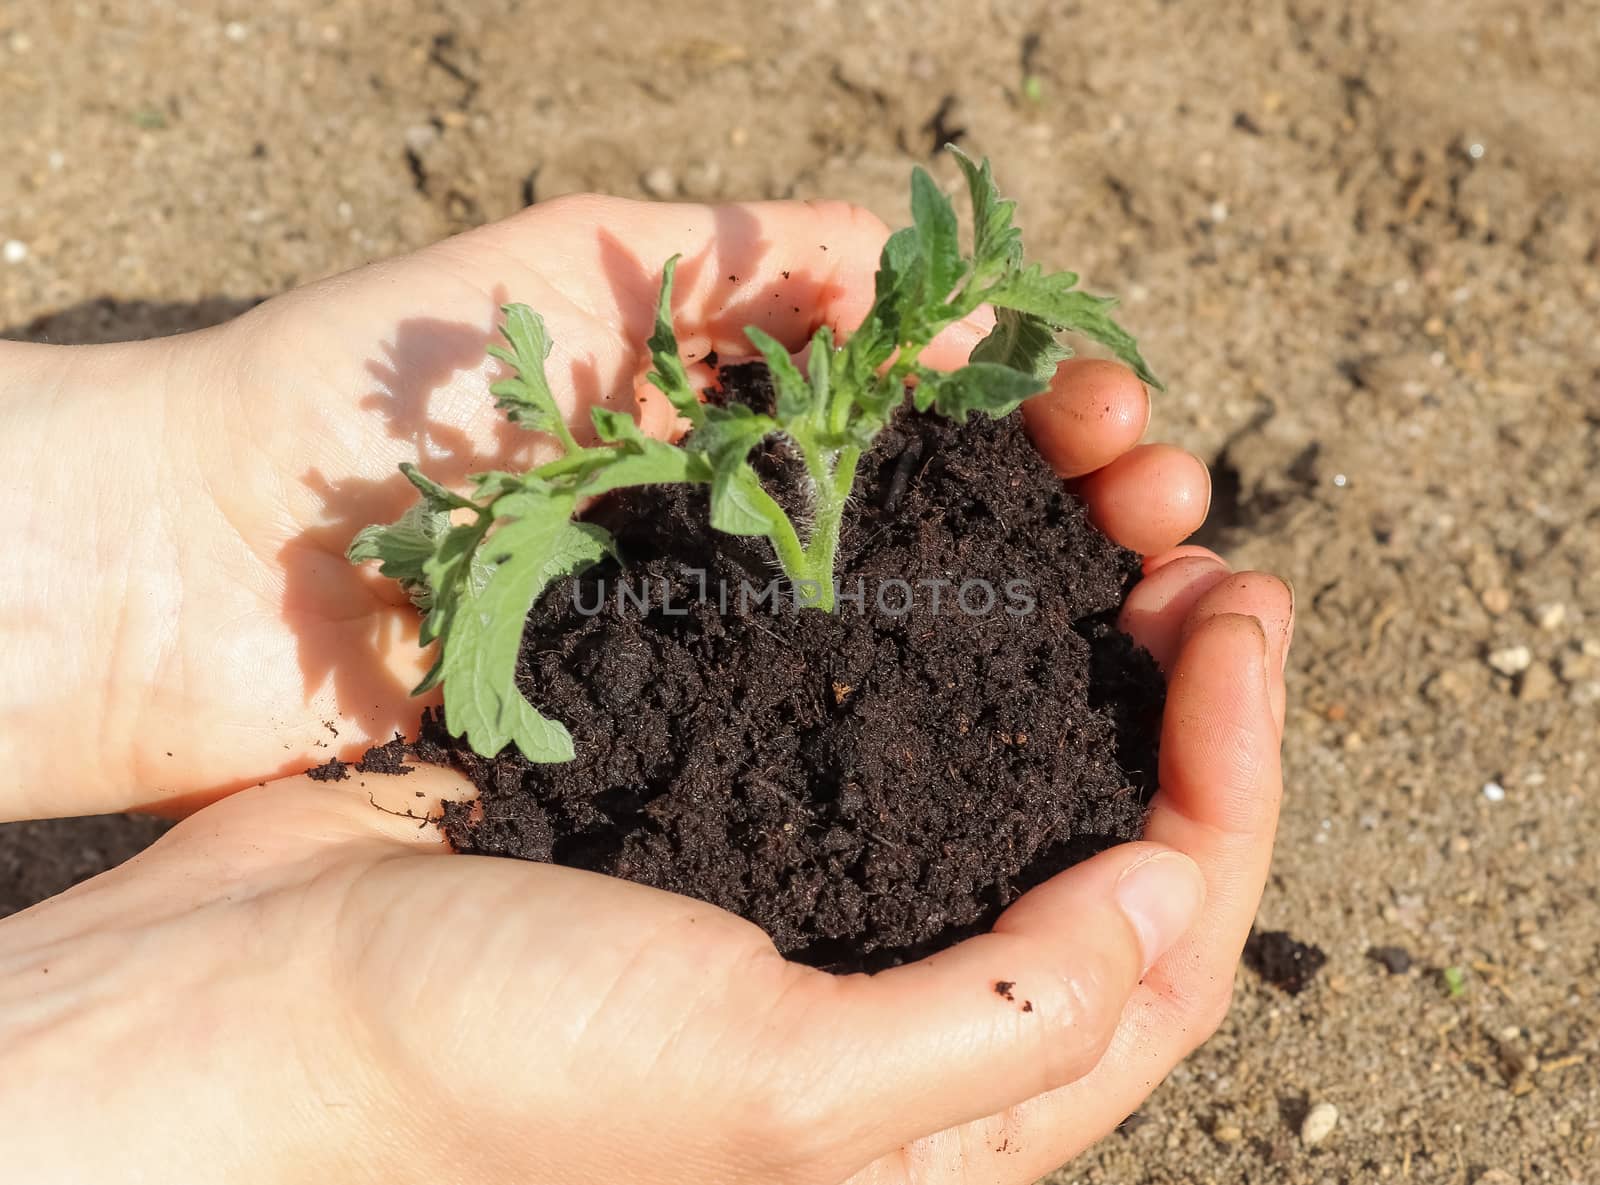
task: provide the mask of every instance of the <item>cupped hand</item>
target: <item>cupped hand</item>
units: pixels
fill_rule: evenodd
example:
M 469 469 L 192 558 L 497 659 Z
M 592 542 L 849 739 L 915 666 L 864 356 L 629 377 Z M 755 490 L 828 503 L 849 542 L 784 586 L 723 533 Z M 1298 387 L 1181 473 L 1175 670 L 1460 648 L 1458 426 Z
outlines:
M 1199 557 L 1173 558 L 1148 580 L 1151 619 L 1171 626 L 1170 686 L 1157 793 L 1145 841 L 1108 850 L 1021 897 L 988 932 L 919 962 L 872 976 L 837 977 L 785 961 L 756 927 L 696 901 L 574 869 L 450 854 L 426 817 L 471 787 L 441 768 L 320 786 L 301 776 L 235 794 L 191 816 L 139 858 L 0 924 L 0 1106 L 9 1118 L 6 1163 L 15 1179 L 45 1183 L 122 1179 L 248 1182 L 331 1180 L 508 1185 L 529 1181 L 793 1185 L 844 1182 L 1025 1185 L 1111 1130 L 1222 1018 L 1238 954 L 1264 882 L 1279 796 L 1278 757 L 1288 607 L 1282 586 Z
M 8 390 L 0 399 L 0 466 L 23 495 L 0 525 L 0 548 L 21 567 L 0 590 L 0 819 L 155 806 L 176 811 L 414 730 L 425 702 L 409 696 L 428 660 L 416 645 L 417 616 L 391 582 L 347 564 L 342 553 L 359 527 L 396 518 L 415 496 L 395 467 L 408 460 L 448 482 L 482 469 L 528 466 L 545 444 L 505 422 L 486 392 L 500 365 L 485 357 L 504 301 L 523 301 L 542 312 L 555 343 L 548 372 L 580 435 L 596 403 L 638 413 L 648 430 L 667 435 L 676 427 L 667 403 L 642 378 L 662 262 L 681 253 L 674 313 L 683 353 L 697 382 L 711 382 L 707 357 L 750 354 L 743 328 L 755 324 L 796 350 L 820 323 L 848 333 L 869 307 L 883 224 L 855 207 L 826 202 L 674 207 L 584 196 L 554 201 L 416 253 L 292 291 L 215 330 L 157 342 L 66 349 L 0 343 Z M 1150 411 L 1144 390 L 1122 367 L 1082 359 L 1063 366 L 1052 391 L 1026 408 L 1038 441 L 1113 536 L 1146 555 L 1164 553 L 1200 524 L 1209 490 L 1203 465 L 1175 448 L 1138 444 Z M 932 364 L 959 365 L 983 328 L 957 325 L 925 355 Z
M 1158 791 L 1144 842 L 1112 849 L 1023 896 L 986 935 L 878 977 L 833 977 L 785 962 L 755 928 L 702 904 L 575 870 L 449 855 L 426 817 L 468 787 L 442 769 L 321 787 L 294 776 L 202 809 L 135 862 L 0 924 L 0 1103 L 12 1119 L 8 1163 L 29 1181 L 111 1179 L 133 1164 L 152 1179 L 461 1181 L 1028 1182 L 1111 1130 L 1220 1020 L 1267 869 L 1281 786 L 1278 759 L 1292 604 L 1283 585 L 1178 544 L 1204 516 L 1204 467 L 1175 449 L 1138 445 L 1150 413 L 1144 390 L 1120 367 L 1080 359 L 1024 410 L 1035 441 L 1112 536 L 1150 556 L 1122 620 L 1169 673 Z M 12 373 L 51 398 L 4 414 L 33 434 L 37 516 L 24 527 L 55 601 L 21 604 L 31 627 L 9 651 L 3 721 L 10 813 L 63 813 L 210 792 L 378 739 L 414 720 L 415 614 L 340 554 L 357 525 L 394 516 L 410 496 L 390 471 L 405 458 L 447 475 L 530 460 L 528 440 L 502 433 L 486 397 L 485 345 L 500 301 L 521 298 L 545 312 L 558 346 L 551 373 L 572 406 L 633 401 L 658 260 L 685 251 L 679 309 L 686 356 L 740 352 L 747 322 L 797 347 L 820 319 L 846 329 L 864 311 L 881 225 L 843 206 L 653 207 L 590 199 L 547 206 L 412 257 L 293 293 L 224 329 L 175 342 L 77 352 L 7 351 Z M 73 584 L 48 569 L 48 513 L 73 524 L 98 577 Z M 941 341 L 944 364 L 960 362 L 981 324 Z M 76 1121 L 87 1074 L 99 1084 L 89 1127 Z M 670 432 L 670 418 L 645 395 L 644 422 Z

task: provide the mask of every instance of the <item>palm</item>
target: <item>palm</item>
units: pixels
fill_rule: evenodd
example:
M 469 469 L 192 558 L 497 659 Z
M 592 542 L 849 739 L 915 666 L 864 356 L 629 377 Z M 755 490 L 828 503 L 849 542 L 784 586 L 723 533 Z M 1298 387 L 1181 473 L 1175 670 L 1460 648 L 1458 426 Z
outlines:
M 164 797 L 214 792 L 288 772 L 414 729 L 424 703 L 409 696 L 426 664 L 416 645 L 417 615 L 387 582 L 347 564 L 342 553 L 361 526 L 395 519 L 415 495 L 395 467 L 409 459 L 448 483 L 482 469 L 527 467 L 545 443 L 505 423 L 486 394 L 497 364 L 486 358 L 501 304 L 514 298 L 539 308 L 556 344 L 548 369 L 581 434 L 591 404 L 634 412 L 661 263 L 672 253 L 706 243 L 680 266 L 686 359 L 739 347 L 744 324 L 759 324 L 797 346 L 819 317 L 849 317 L 821 242 L 831 228 L 835 259 L 858 267 L 873 254 L 841 239 L 827 207 L 779 206 L 787 218 L 819 223 L 805 238 L 821 263 L 812 271 L 787 258 L 769 259 L 758 235 L 730 248 L 725 212 L 694 211 L 659 227 L 649 221 L 633 254 L 604 228 L 650 209 L 623 202 L 603 226 L 581 207 L 558 203 L 417 255 L 297 291 L 194 343 L 211 381 L 184 397 L 204 404 L 192 417 L 201 498 L 184 498 L 179 558 L 171 574 L 183 609 L 163 655 L 164 670 L 149 690 L 157 703 L 134 760 Z M 648 427 L 665 432 L 671 421 L 647 391 L 638 405 Z M 530 262 L 548 253 L 560 259 L 555 277 Z M 220 425 L 233 447 L 215 447 Z M 854 233 L 874 234 L 870 219 Z

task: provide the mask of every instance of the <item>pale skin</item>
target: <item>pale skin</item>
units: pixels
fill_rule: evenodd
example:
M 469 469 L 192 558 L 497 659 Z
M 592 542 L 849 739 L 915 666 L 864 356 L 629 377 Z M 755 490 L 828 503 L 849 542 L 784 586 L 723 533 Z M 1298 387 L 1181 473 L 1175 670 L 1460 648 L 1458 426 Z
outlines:
M 579 425 L 593 401 L 637 411 L 650 431 L 671 433 L 671 409 L 639 383 L 659 264 L 681 251 L 676 319 L 697 381 L 708 350 L 735 357 L 751 322 L 798 350 L 817 323 L 848 332 L 868 305 L 882 223 L 838 203 L 678 208 L 584 197 L 557 201 L 420 252 L 286 294 L 222 328 L 159 342 L 71 349 L 0 344 L 0 465 L 15 493 L 0 542 L 13 567 L 0 597 L 0 819 L 146 807 L 193 814 L 144 856 L 0 924 L 0 1112 L 7 1116 L 5 1179 L 272 1182 L 1030 1182 L 1107 1133 L 1220 1022 L 1267 869 L 1281 788 L 1278 761 L 1293 600 L 1283 583 L 1180 543 L 1203 520 L 1210 487 L 1203 465 L 1176 448 L 1141 444 L 1151 412 L 1145 389 L 1120 365 L 1075 359 L 1024 412 L 1034 440 L 1111 536 L 1149 557 L 1122 619 L 1169 675 L 1158 794 L 1143 841 L 1111 850 L 1025 895 L 985 934 L 919 963 L 875 976 L 836 977 L 785 962 L 755 927 L 703 904 L 574 870 L 452 855 L 422 816 L 471 789 L 443 769 L 318 786 L 296 772 L 416 725 L 416 615 L 391 586 L 341 558 L 356 527 L 396 516 L 411 496 L 394 465 L 412 459 L 446 480 L 540 456 L 541 442 L 503 427 L 485 390 L 497 367 L 483 358 L 499 302 L 523 300 L 544 314 L 556 344 L 550 378 Z M 983 331 L 980 322 L 947 333 L 929 360 L 956 365 Z

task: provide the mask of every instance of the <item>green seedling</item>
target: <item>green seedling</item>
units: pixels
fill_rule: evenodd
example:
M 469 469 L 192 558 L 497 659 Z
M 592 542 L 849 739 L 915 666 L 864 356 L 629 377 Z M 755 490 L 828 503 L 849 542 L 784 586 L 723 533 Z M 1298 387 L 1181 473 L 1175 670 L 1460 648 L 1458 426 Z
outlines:
M 961 420 L 974 411 L 1000 418 L 1046 387 L 1058 363 L 1072 353 L 1056 337 L 1069 330 L 1101 343 L 1155 386 L 1133 338 L 1111 319 L 1112 299 L 1078 291 L 1076 275 L 1025 265 L 1013 202 L 998 195 L 987 160 L 979 164 L 951 148 L 966 178 L 974 221 L 970 251 L 962 250 L 953 204 L 920 166 L 911 175 L 911 225 L 890 236 L 881 254 L 872 310 L 842 346 L 825 325 L 812 337 L 807 374 L 797 367 L 784 345 L 753 326 L 744 332 L 771 370 L 777 399 L 772 413 L 704 404 L 690 385 L 670 319 L 676 256 L 664 266 L 654 330 L 647 344 L 654 366 L 649 378 L 691 428 L 679 445 L 647 437 L 629 416 L 593 408 L 594 445 L 580 445 L 560 412 L 544 371 L 551 344 L 542 319 L 524 304 L 505 305 L 504 345 L 488 348 L 513 373 L 490 387 L 500 409 L 518 426 L 554 438 L 561 456 L 526 473 L 488 472 L 471 476 L 468 494 L 446 489 L 409 464 L 400 467 L 421 498 L 397 523 L 363 529 L 348 549 L 351 562 L 377 561 L 426 614 L 420 642 L 439 645 L 437 660 L 416 693 L 442 685 L 446 727 L 488 757 L 512 743 L 532 762 L 562 762 L 574 757 L 570 733 L 529 704 L 514 679 L 525 617 L 550 583 L 590 566 L 610 551 L 605 530 L 573 517 L 582 500 L 628 487 L 691 483 L 709 486 L 710 525 L 732 535 L 765 537 L 802 603 L 827 611 L 835 605 L 834 567 L 840 529 L 860 459 L 908 396 L 916 408 Z M 798 512 L 803 530 L 763 486 L 747 458 L 773 436 L 786 439 L 803 462 L 809 503 Z M 920 364 L 920 355 L 939 332 L 986 304 L 994 309 L 996 323 L 962 368 L 940 373 Z

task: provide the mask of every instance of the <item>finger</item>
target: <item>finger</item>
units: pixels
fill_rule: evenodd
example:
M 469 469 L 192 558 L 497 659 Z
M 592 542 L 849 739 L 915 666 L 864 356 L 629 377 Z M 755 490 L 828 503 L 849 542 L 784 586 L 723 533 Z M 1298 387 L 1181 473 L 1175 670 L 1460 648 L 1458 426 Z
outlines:
M 1195 607 L 1206 594 L 1229 577 L 1229 568 L 1213 555 L 1181 557 L 1165 564 L 1139 582 L 1129 594 L 1119 615 L 1118 626 L 1146 649 L 1165 671 L 1177 653 L 1186 623 Z
M 985 305 L 941 331 L 923 350 L 918 359 L 923 363 L 936 370 L 952 370 L 964 365 L 969 359 L 972 351 L 994 326 L 995 318 L 992 307 Z
M 1146 838 L 1181 849 L 1197 861 L 1207 880 L 1208 906 L 1190 938 L 1157 968 L 1155 986 L 1180 1006 L 1204 1001 L 1207 992 L 1226 991 L 1264 885 L 1282 790 L 1275 702 L 1282 693 L 1282 663 L 1274 648 L 1275 623 L 1287 609 L 1287 591 L 1280 583 L 1277 604 L 1262 581 L 1233 576 L 1202 599 L 1170 672 L 1161 743 L 1159 787 L 1147 822 Z M 1235 605 L 1249 600 L 1269 615 L 1267 619 L 1222 609 L 1231 599 Z
M 864 1155 L 877 1155 L 906 1141 L 984 1115 L 1075 1079 L 1096 1063 L 1141 975 L 1182 934 L 1200 908 L 1204 888 L 1196 866 L 1185 856 L 1147 843 L 1117 847 L 1063 873 L 1023 896 L 1000 917 L 991 931 L 916 963 L 879 974 L 825 981 L 815 1006 L 813 1056 L 834 1068 L 830 1081 L 850 1085 L 837 1090 L 840 1121 Z
M 1208 508 L 1211 488 L 1209 475 L 1202 461 L 1171 445 L 1152 444 L 1138 446 L 1080 481 L 1075 488 L 1087 505 L 1090 518 L 1116 542 L 1142 554 L 1160 553 L 1174 547 L 1203 523 Z
M 1208 558 L 1227 567 L 1227 561 L 1216 552 L 1209 548 L 1194 544 L 1185 544 L 1157 554 L 1145 556 L 1142 566 L 1142 572 L 1147 576 L 1169 563 L 1179 559 L 1194 557 Z
M 1024 423 L 1040 452 L 1062 478 L 1076 478 L 1100 469 L 1132 450 L 1147 428 L 1151 405 L 1145 386 L 1130 369 L 1117 363 L 1091 358 L 1073 358 L 1060 365 L 1048 391 L 1023 403 Z
M 1274 718 L 1281 731 L 1285 710 L 1285 691 L 1282 674 L 1286 665 L 1294 627 L 1293 594 L 1289 586 L 1274 576 L 1259 571 L 1248 571 L 1232 575 L 1210 587 L 1194 603 L 1181 631 L 1186 637 L 1213 617 L 1226 614 L 1240 614 L 1256 618 L 1261 624 L 1268 642 L 1269 660 L 1273 675 L 1269 688 Z

